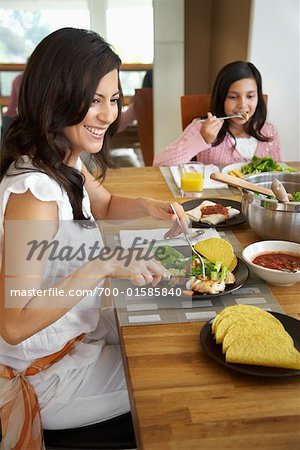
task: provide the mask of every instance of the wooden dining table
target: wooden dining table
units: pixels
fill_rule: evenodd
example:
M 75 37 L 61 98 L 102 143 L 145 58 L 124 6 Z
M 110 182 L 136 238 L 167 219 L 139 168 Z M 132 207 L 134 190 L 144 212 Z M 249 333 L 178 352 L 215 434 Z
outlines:
M 200 344 L 199 335 L 205 322 L 197 320 L 184 323 L 168 323 L 119 326 L 120 339 L 138 449 L 143 450 L 215 450 L 235 449 L 248 450 L 260 449 L 295 450 L 300 448 L 300 376 L 278 378 L 254 376 L 237 372 L 218 364 L 205 353 Z M 181 201 L 174 199 L 159 169 L 152 167 L 142 168 L 124 168 L 109 170 L 104 185 L 113 194 L 133 197 L 144 196 L 167 201 Z M 299 283 L 289 286 L 270 286 L 273 295 L 286 315 L 300 319 L 300 304 Z M 233 231 L 242 248 L 260 239 L 246 224 L 236 226 Z M 238 199 L 240 193 L 236 190 L 236 195 L 227 198 Z M 300 169 L 300 163 L 293 163 L 294 166 Z

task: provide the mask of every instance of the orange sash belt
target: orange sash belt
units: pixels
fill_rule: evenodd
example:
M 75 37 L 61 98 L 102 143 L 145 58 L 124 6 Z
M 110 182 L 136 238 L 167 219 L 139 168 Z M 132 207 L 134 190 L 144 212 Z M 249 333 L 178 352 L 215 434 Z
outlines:
M 9 367 L 0 364 L 0 413 L 2 428 L 2 445 L 3 450 L 44 450 L 44 446 L 43 433 L 40 410 L 37 397 L 33 387 L 28 380 L 27 376 L 34 375 L 47 368 L 65 356 L 74 346 L 75 342 L 81 341 L 86 334 L 83 334 L 71 340 L 59 351 L 51 355 L 36 360 L 32 365 L 22 372 L 18 372 Z

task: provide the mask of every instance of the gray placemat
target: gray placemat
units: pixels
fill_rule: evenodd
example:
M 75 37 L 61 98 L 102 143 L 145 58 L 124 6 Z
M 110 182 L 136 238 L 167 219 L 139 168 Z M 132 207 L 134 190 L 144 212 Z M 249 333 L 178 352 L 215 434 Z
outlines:
M 160 170 L 172 194 L 174 198 L 182 198 L 180 193 L 180 189 L 178 187 L 175 182 L 172 174 L 170 171 L 169 167 L 160 167 Z M 237 189 L 233 187 L 227 187 L 229 188 L 219 189 L 221 188 L 215 189 L 204 189 L 203 192 L 203 197 L 223 197 L 234 195 L 238 195 L 239 193 L 238 189 Z
M 179 290 L 176 294 L 176 286 L 173 291 L 164 295 L 158 291 L 151 291 L 152 286 L 137 287 L 126 281 L 122 280 L 112 280 L 111 287 L 114 294 L 114 299 L 120 326 L 162 323 L 190 322 L 194 320 L 201 320 L 206 321 L 212 319 L 219 311 L 228 306 L 238 304 L 251 304 L 262 308 L 269 311 L 284 312 L 274 297 L 268 285 L 253 274 L 251 273 L 249 278 L 246 283 L 242 287 L 231 293 L 207 299 L 192 300 L 191 297 L 180 295 Z M 219 232 L 220 236 L 229 241 L 232 245 L 237 256 L 241 258 L 242 248 L 235 236 L 231 231 Z

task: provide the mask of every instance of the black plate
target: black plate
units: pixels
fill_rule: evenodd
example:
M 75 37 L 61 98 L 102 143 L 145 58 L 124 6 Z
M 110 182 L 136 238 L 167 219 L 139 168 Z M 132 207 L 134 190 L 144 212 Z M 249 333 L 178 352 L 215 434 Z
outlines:
M 216 225 L 210 225 L 205 223 L 192 221 L 192 226 L 198 228 L 207 228 L 226 229 L 230 228 L 236 225 L 240 225 L 246 222 L 246 220 L 241 210 L 241 203 L 237 201 L 224 199 L 220 198 L 205 198 L 203 199 L 196 199 L 192 200 L 182 203 L 182 205 L 185 211 L 195 208 L 205 200 L 211 201 L 215 203 L 221 204 L 223 206 L 230 206 L 240 211 L 239 215 L 231 219 L 226 222 Z
M 202 347 L 207 355 L 220 364 L 229 369 L 249 375 L 253 375 L 263 377 L 270 377 L 274 378 L 295 376 L 296 375 L 300 375 L 300 370 L 261 366 L 229 363 L 225 361 L 225 356 L 222 352 L 222 344 L 216 344 L 212 330 L 212 320 L 203 326 L 200 333 L 200 340 Z M 294 340 L 294 344 L 298 351 L 300 351 L 300 321 L 292 317 L 276 312 L 271 312 L 283 325 L 286 330 Z
M 231 293 L 236 290 L 243 286 L 247 280 L 249 276 L 249 271 L 248 267 L 241 259 L 237 258 L 238 262 L 236 267 L 233 272 L 235 276 L 235 283 L 226 285 L 225 290 L 222 292 L 215 294 L 203 294 L 195 292 L 193 292 L 192 298 L 196 300 L 197 299 L 208 299 L 216 297 L 218 297 Z

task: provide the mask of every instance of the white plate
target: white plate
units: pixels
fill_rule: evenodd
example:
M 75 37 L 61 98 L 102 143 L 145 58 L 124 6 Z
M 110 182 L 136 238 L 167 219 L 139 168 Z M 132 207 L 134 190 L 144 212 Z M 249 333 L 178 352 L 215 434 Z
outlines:
M 245 162 L 238 162 L 240 163 L 236 163 L 228 165 L 224 167 L 223 168 L 221 172 L 227 174 L 234 170 L 239 169 L 243 166 L 249 163 Z M 246 175 L 245 174 L 243 178 L 248 177 L 252 175 L 258 175 L 255 173 L 250 173 Z M 292 166 L 288 166 L 288 164 L 281 162 L 279 163 L 283 166 L 290 167 Z M 262 173 L 264 172 L 260 172 L 258 173 Z M 280 171 L 279 173 L 281 173 Z

